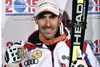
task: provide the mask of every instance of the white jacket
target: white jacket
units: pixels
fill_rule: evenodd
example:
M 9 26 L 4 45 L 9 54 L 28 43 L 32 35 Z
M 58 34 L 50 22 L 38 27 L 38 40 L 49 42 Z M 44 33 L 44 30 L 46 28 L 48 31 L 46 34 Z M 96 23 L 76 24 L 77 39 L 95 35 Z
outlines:
M 26 45 L 26 49 L 27 47 L 28 49 L 27 57 L 20 62 L 20 63 L 22 66 L 23 67 L 67 67 L 69 66 L 69 62 L 70 48 L 70 41 L 69 43 L 70 37 L 69 39 L 70 35 L 67 36 L 66 40 L 58 42 L 57 44 L 56 42 L 56 46 L 53 51 L 49 50 L 47 46 L 43 43 L 42 44 L 42 46 L 41 43 L 41 42 L 39 42 L 33 37 L 35 36 L 36 38 L 38 34 L 37 35 L 37 30 L 34 36 L 34 33 L 31 35 L 30 36 L 28 41 L 32 43 L 34 41 L 36 41 L 36 44 L 38 43 L 38 45 L 36 45 L 37 47 L 32 47 L 31 49 L 28 45 L 28 48 Z M 83 48 L 84 52 L 82 53 L 84 53 L 83 57 L 86 62 L 88 66 L 89 67 L 100 67 L 99 63 L 93 53 L 89 45 L 90 44 L 84 43 L 84 50 Z M 42 47 L 38 47 L 39 46 L 40 46 Z M 36 40 L 33 40 L 34 39 Z

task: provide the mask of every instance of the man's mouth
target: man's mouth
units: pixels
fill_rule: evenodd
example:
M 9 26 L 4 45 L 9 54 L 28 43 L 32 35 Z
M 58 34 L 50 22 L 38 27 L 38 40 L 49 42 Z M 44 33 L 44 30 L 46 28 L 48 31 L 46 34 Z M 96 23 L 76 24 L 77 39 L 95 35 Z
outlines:
M 54 29 L 49 28 L 45 28 L 44 30 L 46 34 L 48 34 L 52 33 L 52 30 Z

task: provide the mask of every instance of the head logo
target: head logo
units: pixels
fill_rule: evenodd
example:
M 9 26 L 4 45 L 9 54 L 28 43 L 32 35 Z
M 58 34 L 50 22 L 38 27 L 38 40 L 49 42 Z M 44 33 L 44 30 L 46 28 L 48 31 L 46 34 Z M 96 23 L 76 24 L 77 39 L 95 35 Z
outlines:
M 26 7 L 26 3 L 22 0 L 16 0 L 14 3 L 14 8 L 16 12 L 23 12 L 24 11 Z

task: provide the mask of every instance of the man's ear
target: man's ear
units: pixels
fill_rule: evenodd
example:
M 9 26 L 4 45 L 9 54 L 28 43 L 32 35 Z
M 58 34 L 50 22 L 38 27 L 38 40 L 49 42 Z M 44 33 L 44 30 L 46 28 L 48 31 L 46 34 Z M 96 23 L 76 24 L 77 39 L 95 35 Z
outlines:
M 60 24 L 62 21 L 62 15 L 59 15 L 59 19 L 60 23 L 59 21 Z
M 34 20 L 37 25 L 37 19 L 38 18 L 34 17 Z

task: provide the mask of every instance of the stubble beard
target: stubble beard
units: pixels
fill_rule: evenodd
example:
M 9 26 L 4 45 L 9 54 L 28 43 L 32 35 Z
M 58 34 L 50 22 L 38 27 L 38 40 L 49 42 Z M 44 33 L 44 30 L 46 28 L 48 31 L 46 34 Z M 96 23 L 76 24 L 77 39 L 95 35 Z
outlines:
M 48 27 L 46 26 L 42 26 L 40 30 L 39 28 L 40 33 L 44 36 L 42 37 L 46 38 L 48 40 L 52 39 L 56 36 L 55 35 L 57 31 L 59 29 L 53 26 Z

